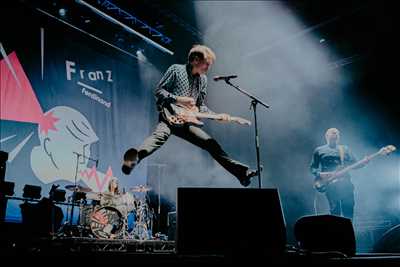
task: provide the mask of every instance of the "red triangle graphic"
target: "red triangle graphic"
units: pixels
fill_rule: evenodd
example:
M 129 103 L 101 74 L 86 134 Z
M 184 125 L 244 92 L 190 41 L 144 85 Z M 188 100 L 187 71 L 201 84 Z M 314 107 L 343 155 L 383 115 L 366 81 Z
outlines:
M 16 79 L 14 76 L 10 67 L 4 58 L 0 62 L 0 119 L 6 120 L 35 123 L 38 124 L 43 121 L 43 112 L 30 83 L 21 65 L 15 52 L 12 52 L 8 57 L 10 63 L 16 74 Z

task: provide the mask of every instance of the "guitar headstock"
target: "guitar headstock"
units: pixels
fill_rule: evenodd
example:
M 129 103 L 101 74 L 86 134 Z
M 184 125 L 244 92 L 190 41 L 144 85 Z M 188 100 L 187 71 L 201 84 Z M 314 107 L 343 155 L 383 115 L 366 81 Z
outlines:
M 248 120 L 238 117 L 231 117 L 231 120 L 236 122 L 242 125 L 249 125 L 247 126 L 251 125 L 251 122 Z
M 379 154 L 383 155 L 387 155 L 391 153 L 396 150 L 396 147 L 392 145 L 388 145 L 388 146 L 383 147 L 379 150 Z

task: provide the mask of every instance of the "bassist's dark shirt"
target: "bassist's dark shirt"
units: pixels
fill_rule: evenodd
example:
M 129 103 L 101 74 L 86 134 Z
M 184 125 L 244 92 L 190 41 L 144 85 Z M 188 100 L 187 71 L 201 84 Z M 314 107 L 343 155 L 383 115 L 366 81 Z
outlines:
M 313 154 L 311 163 L 310 168 L 311 173 L 313 174 L 315 178 L 319 177 L 319 172 L 330 172 L 344 167 L 352 164 L 356 162 L 357 160 L 347 146 L 341 145 L 337 146 L 333 148 L 326 144 L 315 149 Z M 351 183 L 349 172 L 340 180 L 345 183 Z M 344 151 L 343 166 L 342 165 L 340 157 L 339 146 L 342 146 Z

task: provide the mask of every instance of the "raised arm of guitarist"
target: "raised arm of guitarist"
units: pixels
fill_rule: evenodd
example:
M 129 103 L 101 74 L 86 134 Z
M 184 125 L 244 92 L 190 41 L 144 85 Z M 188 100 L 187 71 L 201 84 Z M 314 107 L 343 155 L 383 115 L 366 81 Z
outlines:
M 188 55 L 188 63 L 184 65 L 175 64 L 169 67 L 158 84 L 155 93 L 157 107 L 160 112 L 159 120 L 158 124 L 153 132 L 143 143 L 138 149 L 131 148 L 125 153 L 123 163 L 122 170 L 125 174 L 129 174 L 137 163 L 146 157 L 150 155 L 162 146 L 168 139 L 171 134 L 178 136 L 209 152 L 212 157 L 223 167 L 238 179 L 243 186 L 248 186 L 252 177 L 257 175 L 256 171 L 248 169 L 249 167 L 231 158 L 222 148 L 219 143 L 203 130 L 195 125 L 185 124 L 179 127 L 166 119 L 162 115 L 165 109 L 171 109 L 172 104 L 182 106 L 188 109 L 193 109 L 202 113 L 214 113 L 207 107 L 205 103 L 207 92 L 207 80 L 206 73 L 216 58 L 214 52 L 208 47 L 201 45 L 195 45 L 190 51 Z M 228 114 L 222 114 L 216 118 L 225 122 L 231 118 Z
M 347 166 L 348 166 L 357 162 L 356 158 L 348 147 L 339 144 L 340 136 L 339 130 L 335 128 L 329 128 L 325 134 L 326 144 L 315 149 L 312 158 L 310 166 L 310 171 L 315 178 L 314 185 L 318 191 L 325 192 L 330 208 L 330 213 L 335 215 L 342 216 L 353 219 L 354 207 L 354 186 L 348 172 L 342 174 L 338 172 Z M 368 164 L 369 158 L 365 157 L 356 168 L 360 168 Z

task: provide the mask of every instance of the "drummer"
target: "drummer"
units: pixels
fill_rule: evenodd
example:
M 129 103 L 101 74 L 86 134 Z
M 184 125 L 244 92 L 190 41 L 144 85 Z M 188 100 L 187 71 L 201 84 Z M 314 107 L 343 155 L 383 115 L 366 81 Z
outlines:
M 119 188 L 119 183 L 117 178 L 116 177 L 112 177 L 107 187 L 108 192 L 104 195 L 103 200 L 103 205 L 108 205 L 116 207 L 121 213 L 125 216 L 134 209 L 136 204 L 134 196 L 128 192 L 121 192 Z
M 114 196 L 120 196 L 121 194 L 119 188 L 119 183 L 117 178 L 116 177 L 112 177 L 109 182 L 107 188 L 109 193 Z

